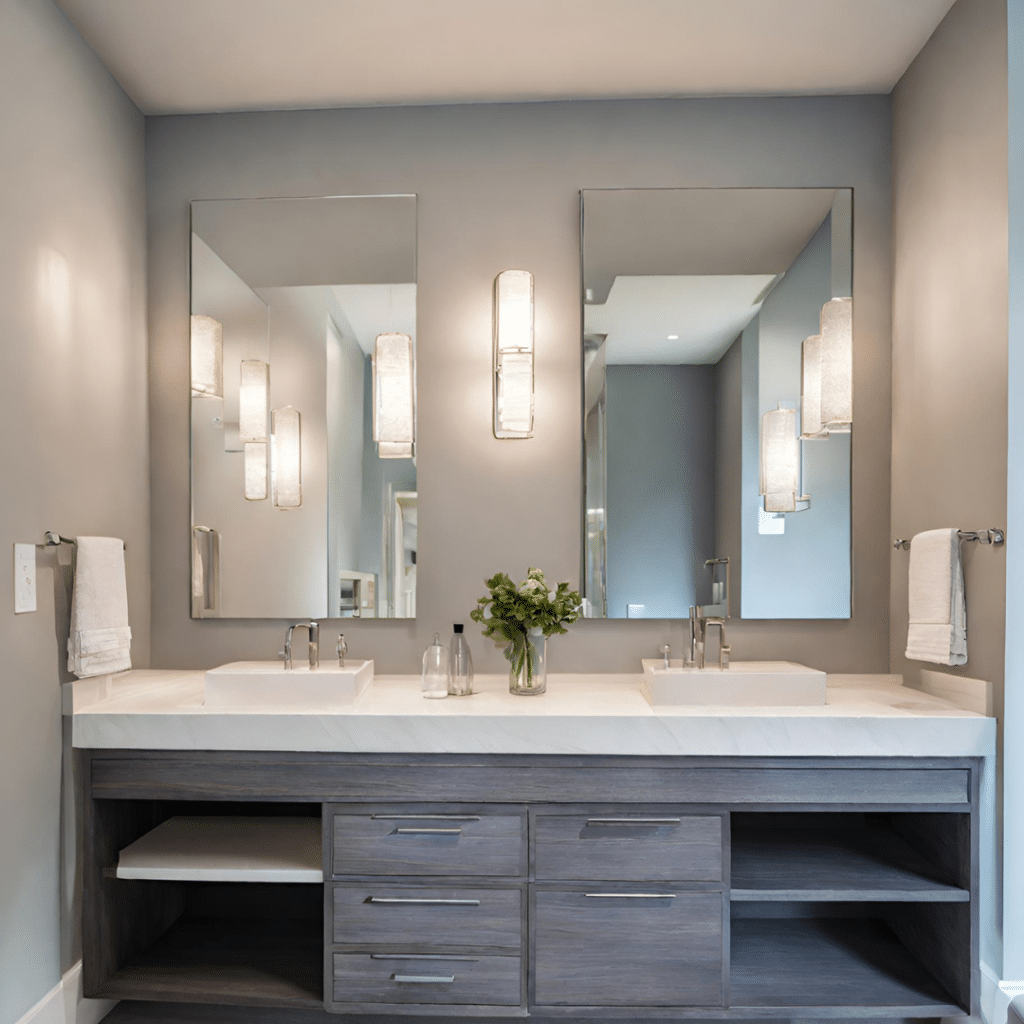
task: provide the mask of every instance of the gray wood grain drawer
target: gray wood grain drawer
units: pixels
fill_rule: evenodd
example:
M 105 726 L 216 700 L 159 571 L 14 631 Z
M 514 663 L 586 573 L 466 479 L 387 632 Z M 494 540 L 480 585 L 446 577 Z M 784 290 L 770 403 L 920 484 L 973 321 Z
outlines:
M 335 1003 L 486 1005 L 519 1005 L 522 1000 L 521 961 L 518 956 L 416 956 L 350 953 L 333 953 L 333 998 Z
M 442 946 L 505 947 L 518 951 L 521 947 L 523 894 L 520 889 L 444 888 L 365 884 L 333 885 L 333 936 L 335 944 L 406 946 L 417 944 Z
M 713 882 L 722 880 L 722 818 L 717 815 L 680 815 L 659 812 L 647 813 L 630 811 L 621 813 L 537 814 L 534 823 L 534 869 L 536 879 L 621 880 L 666 879 Z
M 535 893 L 534 1002 L 538 1005 L 613 1006 L 721 1006 L 723 1001 L 723 894 L 683 892 L 649 887 L 642 889 L 601 885 L 585 892 L 539 891 Z
M 382 810 L 376 813 L 333 813 L 333 875 L 371 875 L 520 876 L 525 868 L 525 812 L 495 814 L 468 812 L 438 813 L 424 812 L 404 813 Z

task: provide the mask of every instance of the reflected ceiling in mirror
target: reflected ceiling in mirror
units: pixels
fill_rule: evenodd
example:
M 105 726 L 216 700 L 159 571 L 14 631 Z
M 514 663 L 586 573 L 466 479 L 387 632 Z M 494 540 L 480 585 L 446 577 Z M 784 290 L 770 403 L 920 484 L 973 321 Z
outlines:
M 417 469 L 411 446 L 402 447 L 402 457 L 382 457 L 373 434 L 373 357 L 377 335 L 407 335 L 414 354 L 416 331 L 416 198 L 412 195 L 194 201 L 192 205 L 191 304 L 192 320 L 217 321 L 221 337 L 222 395 L 192 389 L 192 612 L 194 617 L 298 618 L 415 617 L 416 610 Z M 405 414 L 414 418 L 415 372 L 412 367 L 412 409 Z
M 832 298 L 852 295 L 852 194 L 850 189 L 650 189 L 583 191 L 584 563 L 585 614 L 592 617 L 682 618 L 690 607 L 720 603 L 706 560 L 730 558 L 730 612 L 745 618 L 845 618 L 850 616 L 850 434 L 799 441 L 800 483 L 811 498 L 792 513 L 766 513 L 761 492 L 760 433 L 763 414 L 781 407 L 799 411 L 802 385 L 801 348 L 803 340 L 818 333 L 822 306 Z

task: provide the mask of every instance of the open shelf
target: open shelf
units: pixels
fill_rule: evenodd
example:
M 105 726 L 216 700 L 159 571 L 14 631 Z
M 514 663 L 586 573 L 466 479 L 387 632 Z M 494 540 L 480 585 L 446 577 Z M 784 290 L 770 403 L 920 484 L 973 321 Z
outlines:
M 893 1016 L 962 1016 L 964 1011 L 882 921 L 871 918 L 734 918 L 731 924 L 731 1006 L 736 1007 L 794 1007 L 806 1012 L 806 1008 L 847 1007 L 886 1007 Z
M 116 873 L 118 878 L 153 880 L 297 883 L 323 883 L 321 818 L 292 816 L 174 816 L 120 851 Z
M 732 836 L 731 900 L 736 901 L 849 901 L 853 900 L 892 901 L 970 902 L 970 891 L 941 881 L 941 871 L 895 832 L 881 825 L 864 828 L 829 827 L 820 829 L 802 828 L 752 830 L 736 829 Z
M 179 919 L 152 945 L 132 957 L 102 985 L 96 995 L 103 998 L 157 1000 L 228 1004 L 302 1007 L 322 1009 L 323 941 L 321 921 L 311 920 L 195 916 L 189 914 Z

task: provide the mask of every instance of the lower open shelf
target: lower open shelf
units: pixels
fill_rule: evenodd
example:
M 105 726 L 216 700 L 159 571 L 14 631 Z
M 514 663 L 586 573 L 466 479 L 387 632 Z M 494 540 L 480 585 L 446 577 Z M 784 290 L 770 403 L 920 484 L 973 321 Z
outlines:
M 736 1007 L 828 1007 L 833 1006 L 892 1007 L 894 1016 L 958 1016 L 965 1012 L 883 922 L 872 918 L 733 918 L 731 925 L 731 1006 Z
M 148 948 L 134 956 L 102 986 L 99 997 L 269 1006 L 322 1007 L 323 942 L 322 929 L 317 921 L 250 919 L 235 917 L 183 916 Z

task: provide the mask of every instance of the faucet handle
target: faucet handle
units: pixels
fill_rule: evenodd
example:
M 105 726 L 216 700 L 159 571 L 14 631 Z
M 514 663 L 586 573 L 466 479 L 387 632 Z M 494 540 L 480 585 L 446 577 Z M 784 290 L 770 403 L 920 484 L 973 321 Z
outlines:
M 348 647 L 343 633 L 339 633 L 336 651 L 337 654 L 339 667 L 344 667 L 345 657 L 347 653 Z
M 659 652 L 662 656 L 664 661 L 664 668 L 670 668 L 670 660 L 671 648 L 669 644 L 665 643 L 659 647 Z

